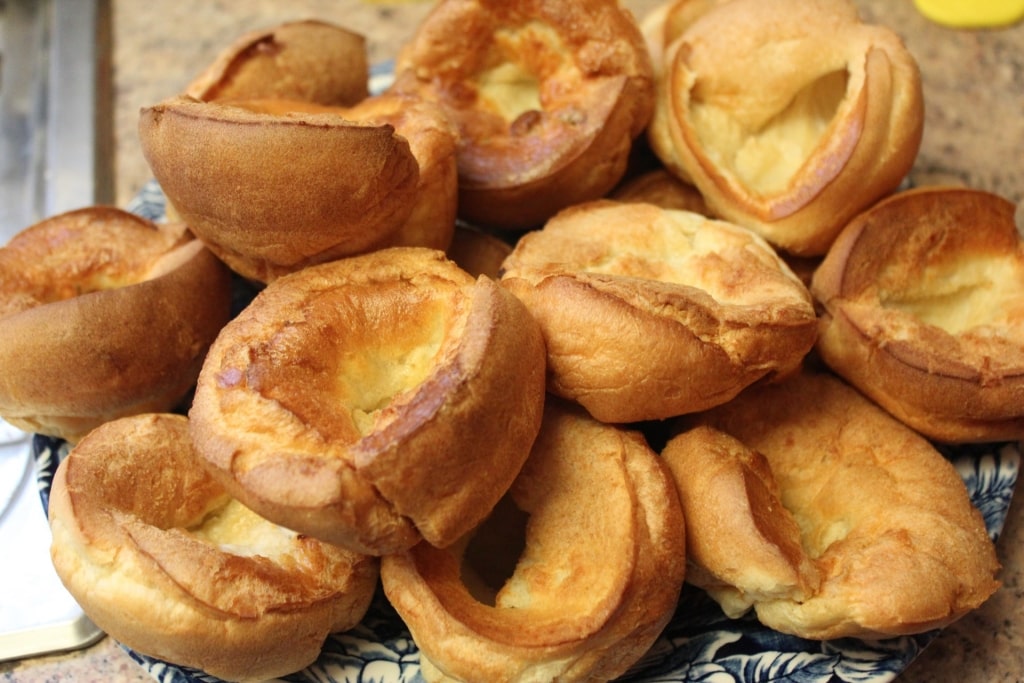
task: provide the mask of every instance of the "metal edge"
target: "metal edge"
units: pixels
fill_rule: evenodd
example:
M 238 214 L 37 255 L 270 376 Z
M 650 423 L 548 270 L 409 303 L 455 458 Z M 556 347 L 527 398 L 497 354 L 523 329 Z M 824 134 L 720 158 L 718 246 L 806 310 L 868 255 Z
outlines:
M 47 170 L 45 213 L 51 215 L 90 204 L 108 201 L 110 172 L 105 169 L 109 155 L 104 148 L 109 146 L 104 140 L 105 123 L 109 118 L 108 76 L 109 66 L 109 5 L 107 0 L 76 0 L 72 2 L 51 2 L 49 9 L 51 13 L 50 59 L 47 89 L 48 112 L 45 166 Z
M 82 615 L 74 619 L 41 627 L 8 633 L 0 635 L 0 661 L 23 659 L 34 656 L 55 654 L 80 649 L 95 644 L 106 635 L 87 616 Z

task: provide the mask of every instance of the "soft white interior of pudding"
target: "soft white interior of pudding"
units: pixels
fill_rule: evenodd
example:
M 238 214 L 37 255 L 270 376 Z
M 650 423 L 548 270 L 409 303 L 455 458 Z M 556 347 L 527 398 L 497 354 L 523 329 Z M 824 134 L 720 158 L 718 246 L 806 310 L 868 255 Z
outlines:
M 879 293 L 880 301 L 884 307 L 900 311 L 954 335 L 985 325 L 1003 324 L 1021 308 L 1022 290 L 1020 267 L 1014 260 L 980 257 L 975 259 L 960 258 L 948 267 L 929 269 L 918 280 L 920 286 L 915 289 L 904 289 Z
M 345 355 L 338 369 L 339 379 L 352 411 L 352 417 L 359 432 L 364 435 L 372 431 L 376 413 L 390 404 L 397 395 L 420 386 L 435 369 L 452 320 L 451 304 L 438 300 L 421 302 L 414 316 L 367 316 L 367 320 L 376 320 L 380 326 L 369 332 L 368 338 L 378 340 L 374 343 L 362 343 L 358 351 Z
M 477 80 L 478 94 L 488 109 L 497 113 L 509 121 L 513 121 L 523 113 L 541 109 L 539 82 L 535 76 L 519 65 L 511 62 L 504 62 L 479 74 Z
M 190 534 L 230 554 L 248 557 L 260 555 L 269 558 L 282 558 L 291 552 L 296 533 L 267 521 L 236 500 L 232 499 L 223 506 L 205 517 L 198 526 L 189 529 Z
M 646 228 L 634 225 L 632 238 L 604 252 L 602 259 L 585 264 L 586 272 L 646 279 L 700 289 L 722 304 L 744 306 L 755 305 L 761 301 L 792 297 L 796 288 L 791 275 L 773 251 L 744 229 L 717 221 L 710 220 L 699 214 L 683 211 L 665 211 L 662 217 Z
M 512 122 L 526 112 L 543 110 L 541 87 L 545 79 L 554 78 L 568 86 L 577 79 L 567 69 L 575 68 L 573 60 L 567 58 L 568 52 L 556 30 L 541 22 L 529 22 L 522 25 L 497 31 L 483 69 L 477 73 L 474 80 L 482 106 L 500 114 L 507 121 Z
M 718 99 L 708 102 L 695 99 L 691 107 L 692 122 L 706 153 L 716 165 L 729 171 L 747 188 L 756 194 L 769 195 L 783 193 L 819 144 L 846 94 L 848 73 L 842 70 L 832 72 L 815 80 L 796 93 L 785 108 L 767 118 L 757 119 L 756 129 L 744 121 L 746 111 L 734 112 L 735 100 L 726 97 L 724 104 L 718 104 Z

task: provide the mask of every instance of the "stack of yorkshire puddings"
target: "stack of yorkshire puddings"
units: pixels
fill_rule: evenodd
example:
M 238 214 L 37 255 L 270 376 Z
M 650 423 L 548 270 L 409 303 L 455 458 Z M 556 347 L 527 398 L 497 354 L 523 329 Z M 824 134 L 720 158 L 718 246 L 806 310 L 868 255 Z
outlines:
M 371 95 L 363 38 L 328 21 L 301 21 L 240 37 L 182 93 L 142 110 L 139 131 L 146 158 L 169 203 L 169 219 L 156 224 L 111 207 L 89 207 L 30 226 L 0 251 L 0 415 L 17 425 L 73 443 L 53 482 L 49 509 L 56 571 L 91 618 L 114 638 L 141 653 L 230 680 L 259 680 L 300 670 L 315 660 L 327 636 L 359 623 L 378 584 L 412 633 L 427 681 L 596 681 L 621 676 L 649 649 L 674 612 L 684 579 L 711 595 L 729 616 L 753 612 L 766 627 L 810 639 L 910 635 L 946 625 L 984 602 L 999 586 L 995 549 L 960 477 L 934 445 L 1019 440 L 1024 436 L 1024 257 L 1010 201 L 966 188 L 900 188 L 921 143 L 923 102 L 917 63 L 890 29 L 863 23 L 847 0 L 672 0 L 639 20 L 614 1 L 440 0 L 395 59 L 393 85 Z M 257 293 L 238 310 L 231 307 L 232 290 L 244 284 Z

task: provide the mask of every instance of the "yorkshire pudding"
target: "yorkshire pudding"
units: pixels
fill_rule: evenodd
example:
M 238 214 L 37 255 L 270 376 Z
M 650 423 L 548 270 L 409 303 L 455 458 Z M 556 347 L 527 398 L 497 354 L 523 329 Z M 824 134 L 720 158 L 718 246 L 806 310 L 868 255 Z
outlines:
M 973 507 L 958 471 L 927 441 L 833 375 L 806 372 L 774 384 L 754 386 L 729 403 L 687 420 L 683 430 L 669 441 L 661 453 L 678 484 L 687 530 L 688 581 L 704 588 L 734 617 L 753 607 L 758 619 L 771 629 L 809 639 L 882 638 L 919 633 L 947 625 L 983 603 L 999 586 L 997 556 L 979 511 Z
M 898 187 L 915 160 L 923 131 L 923 97 L 917 64 L 894 31 L 862 22 L 853 3 L 845 0 L 732 0 L 707 10 L 673 42 L 665 56 L 655 112 L 648 131 L 651 147 L 671 171 L 696 185 L 715 215 L 755 230 L 775 246 L 800 256 L 823 255 L 837 234 L 854 215 Z
M 815 273 L 811 287 L 822 308 L 818 350 L 827 365 L 904 422 L 936 441 L 973 442 L 1024 439 L 1024 246 L 1014 220 L 1014 204 L 994 194 L 966 188 L 934 187 L 901 192 L 865 211 L 848 225 Z
M 261 98 L 305 101 L 324 105 L 351 106 L 368 97 L 369 67 L 364 36 L 327 22 L 314 20 L 304 20 L 284 23 L 269 29 L 253 31 L 241 36 L 223 50 L 187 87 L 184 94 L 203 101 L 225 101 Z
M 755 381 L 791 372 L 813 346 L 817 322 L 809 293 L 767 243 L 751 231 L 690 212 L 663 209 L 650 204 L 599 200 L 563 210 L 539 230 L 523 236 L 503 265 L 502 284 L 524 302 L 542 327 L 547 347 L 549 392 L 581 403 L 596 418 L 609 423 L 662 419 L 705 409 L 726 401 Z
M 230 316 L 230 280 L 228 270 L 181 224 L 159 224 L 112 207 L 89 207 L 52 216 L 20 232 L 0 252 L 0 416 L 22 429 L 76 441 L 101 422 L 134 413 L 171 410 L 185 398 L 195 382 L 208 347 Z
M 422 671 L 427 681 L 605 681 L 621 675 L 649 649 L 674 612 L 685 573 L 685 536 L 677 495 L 667 470 L 639 433 L 596 422 L 580 408 L 554 399 L 548 403 L 542 428 L 532 452 L 506 498 L 482 527 L 447 550 L 420 544 L 406 552 L 382 558 L 381 578 L 387 597 L 408 626 L 419 649 Z
M 488 277 L 475 279 L 438 252 L 420 248 L 391 248 L 312 267 L 273 281 L 220 333 L 201 371 L 190 414 L 196 447 L 233 496 L 274 522 L 332 543 L 375 555 L 403 550 L 422 540 L 441 546 L 452 543 L 491 511 L 517 474 L 539 429 L 544 398 L 544 348 L 540 331 L 523 304 Z
M 145 157 L 172 207 L 225 263 L 244 277 L 264 283 L 305 266 L 388 246 L 407 245 L 445 249 L 452 236 L 456 202 L 455 130 L 438 106 L 414 98 L 381 94 L 348 108 L 322 107 L 298 101 L 260 100 L 204 102 L 182 95 L 142 110 L 139 133 Z
M 460 129 L 458 157 L 460 216 L 471 224 L 514 230 L 537 226 L 562 207 L 605 195 L 625 173 L 631 147 L 650 119 L 654 99 L 651 64 L 640 31 L 631 13 L 612 0 L 586 0 L 570 3 L 546 3 L 533 0 L 441 0 L 423 20 L 411 40 L 401 48 L 395 62 L 395 90 L 414 92 L 447 108 Z
M 105 423 L 79 442 L 57 469 L 52 485 L 48 516 L 53 534 L 51 555 L 59 577 L 90 618 L 113 638 L 140 653 L 233 681 L 260 681 L 298 671 L 315 661 L 328 634 L 355 627 L 367 610 L 378 579 L 378 560 L 358 555 L 275 526 L 233 500 L 205 470 L 191 447 L 185 416 L 150 413 Z

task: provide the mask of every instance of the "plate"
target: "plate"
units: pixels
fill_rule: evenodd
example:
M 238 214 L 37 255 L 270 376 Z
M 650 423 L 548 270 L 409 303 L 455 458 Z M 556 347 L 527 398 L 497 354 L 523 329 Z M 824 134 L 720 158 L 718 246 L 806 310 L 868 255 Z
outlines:
M 813 641 L 777 633 L 760 625 L 753 616 L 730 620 L 703 591 L 686 585 L 672 620 L 644 658 L 618 680 L 631 683 L 677 683 L 700 681 L 719 683 L 832 683 L 839 682 L 882 683 L 893 680 L 938 635 L 938 631 L 878 641 L 849 640 Z M 405 625 L 379 590 L 361 624 L 348 632 L 329 636 L 317 661 L 306 670 L 275 681 L 321 683 L 422 683 L 417 649 Z M 995 540 L 1001 532 L 1017 480 L 1021 455 L 1020 444 L 1002 443 L 938 448 L 953 462 L 964 481 L 972 502 L 982 512 L 989 535 Z M 49 486 L 60 460 L 68 453 L 66 442 L 34 434 L 32 445 L 44 509 L 48 506 Z M 220 683 L 217 679 L 196 670 L 169 664 L 125 648 L 129 655 L 161 683 Z M 150 181 L 126 208 L 156 221 L 164 218 L 165 200 L 157 183 Z
M 753 615 L 732 620 L 702 591 L 686 584 L 671 621 L 646 655 L 618 681 L 625 683 L 681 683 L 701 681 L 708 683 L 885 683 L 894 679 L 938 635 L 939 631 L 877 641 L 849 639 L 813 641 L 782 634 L 763 627 Z M 273 681 L 293 683 L 421 683 L 418 650 L 403 622 L 379 589 L 361 623 L 350 631 L 328 637 L 318 660 L 305 670 Z M 1021 456 L 1020 443 L 999 443 L 953 447 L 937 446 L 959 471 L 973 504 L 982 512 L 990 538 L 997 540 L 1004 524 L 1017 479 Z M 68 453 L 66 442 L 34 434 L 32 445 L 44 509 L 48 506 L 49 486 L 60 460 Z M 189 668 L 170 664 L 124 648 L 126 652 L 160 683 L 221 683 L 219 679 Z M 159 222 L 165 218 L 166 201 L 156 181 L 149 181 L 125 209 Z M 370 92 L 382 90 L 390 80 L 390 64 L 376 65 L 371 75 Z

